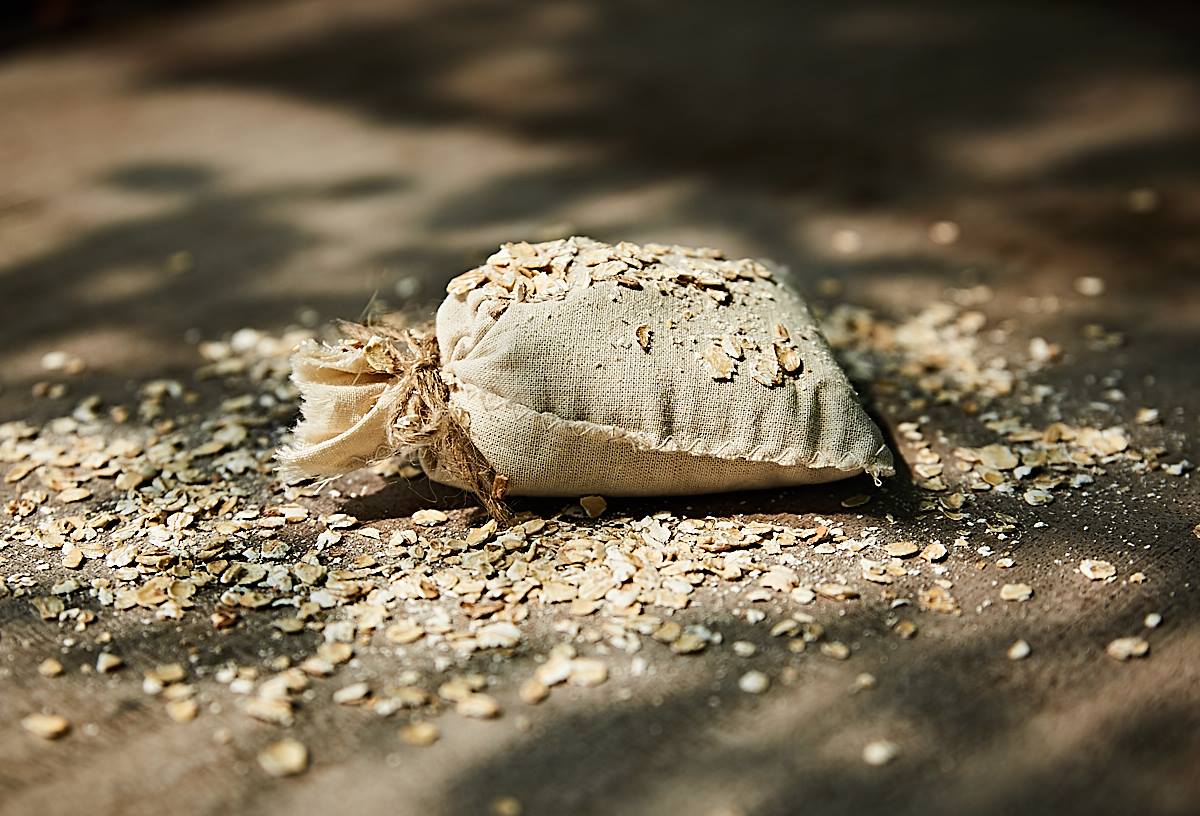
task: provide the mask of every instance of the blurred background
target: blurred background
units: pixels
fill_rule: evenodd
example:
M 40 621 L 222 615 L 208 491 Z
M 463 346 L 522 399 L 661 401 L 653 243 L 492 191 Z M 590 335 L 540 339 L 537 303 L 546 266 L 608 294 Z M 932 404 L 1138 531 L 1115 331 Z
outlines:
M 599 238 L 700 243 L 789 265 L 809 294 L 908 311 L 949 287 L 984 282 L 994 287 L 999 312 L 1037 327 L 1093 321 L 1145 321 L 1159 349 L 1190 355 L 1196 321 L 1200 199 L 1200 18 L 1189 4 L 950 2 L 484 2 L 480 0 L 295 0 L 155 3 L 132 0 L 17 0 L 3 4 L 0 76 L 0 355 L 7 385 L 0 399 L 5 418 L 29 411 L 28 390 L 47 351 L 87 354 L 85 389 L 119 392 L 130 378 L 175 372 L 196 363 L 192 341 L 250 326 L 266 329 L 360 315 L 370 302 L 423 309 L 439 301 L 443 283 L 505 240 L 583 233 Z M 1114 297 L 1060 309 L 1079 276 L 1101 277 Z
M 168 781 L 171 801 L 203 809 L 224 795 L 244 811 L 306 812 L 366 801 L 381 810 L 445 791 L 448 813 L 476 813 L 515 779 L 553 814 L 566 801 L 654 814 L 734 788 L 775 804 L 754 812 L 786 814 L 815 801 L 821 813 L 1197 813 L 1197 541 L 1200 500 L 1181 460 L 1197 461 L 1200 403 L 1200 14 L 1193 3 L 681 0 L 523 2 L 472 0 L 6 0 L 0 3 L 0 421 L 64 416 L 88 393 L 127 404 L 142 380 L 171 376 L 193 385 L 199 344 L 247 328 L 274 333 L 391 307 L 429 316 L 451 277 L 483 260 L 501 241 L 569 236 L 708 245 L 780 262 L 817 305 L 860 304 L 898 324 L 939 300 L 986 314 L 986 352 L 1026 362 L 1039 339 L 1064 351 L 1054 366 L 1030 367 L 1036 388 L 1057 394 L 1036 419 L 1128 424 L 1141 405 L 1161 409 L 1162 426 L 1135 428 L 1139 445 L 1162 444 L 1176 476 L 1131 469 L 1056 504 L 1025 513 L 1024 574 L 1063 577 L 1087 546 L 1123 563 L 1145 556 L 1146 586 L 1087 594 L 1074 579 L 1036 582 L 1039 604 L 940 624 L 925 616 L 917 644 L 899 653 L 896 638 L 871 637 L 849 671 L 879 665 L 880 691 L 852 697 L 837 670 L 821 662 L 772 710 L 740 698 L 717 720 L 703 671 L 663 669 L 664 696 L 557 717 L 552 730 L 481 745 L 472 762 L 395 763 L 377 729 L 334 728 L 317 707 L 323 756 L 305 786 L 270 801 L 261 779 L 173 750 L 161 717 L 115 693 L 94 702 L 106 728 L 68 761 L 32 752 L 14 727 L 0 734 L 0 785 L 14 802 L 122 801 L 121 813 L 160 812 Z M 876 716 L 917 724 L 907 760 L 887 770 L 845 765 Z M 1120 665 L 1100 654 L 1105 639 L 1129 632 L 1148 610 L 1166 613 L 1166 631 L 1149 660 Z M 946 450 L 994 438 L 963 411 L 931 411 L 930 437 Z M 736 514 L 851 507 L 832 495 L 756 505 L 737 495 L 694 511 Z M 58 392 L 46 388 L 53 351 L 87 362 Z M 965 597 L 992 598 L 998 578 L 964 560 Z M 1002 647 L 1019 634 L 1037 644 L 1033 660 L 1010 667 Z M 394 489 L 373 501 L 384 519 L 415 494 Z M 893 506 L 877 502 L 866 523 L 894 525 Z M 146 772 L 140 756 L 183 760 Z M 889 432 L 919 410 L 880 417 Z

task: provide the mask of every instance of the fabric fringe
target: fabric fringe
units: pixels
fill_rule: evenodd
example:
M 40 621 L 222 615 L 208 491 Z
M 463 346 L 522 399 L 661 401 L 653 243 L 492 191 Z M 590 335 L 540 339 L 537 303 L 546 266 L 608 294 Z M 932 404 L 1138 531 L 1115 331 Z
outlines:
M 338 476 L 397 454 L 420 455 L 424 464 L 445 470 L 470 491 L 495 520 L 507 525 L 512 517 L 504 502 L 508 480 L 495 471 L 467 434 L 467 418 L 460 419 L 450 401 L 449 389 L 441 376 L 441 359 L 436 337 L 430 332 L 346 323 L 339 325 L 347 340 L 333 349 L 308 342 L 293 355 L 293 378 L 302 393 L 302 418 L 290 443 L 278 452 L 280 476 L 286 480 Z

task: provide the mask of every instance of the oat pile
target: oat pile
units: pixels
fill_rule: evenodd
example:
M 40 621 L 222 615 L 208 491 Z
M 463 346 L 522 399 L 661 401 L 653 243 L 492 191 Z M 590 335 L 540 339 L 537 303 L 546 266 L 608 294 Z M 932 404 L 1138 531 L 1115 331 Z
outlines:
M 1056 395 L 1031 376 L 1059 355 L 1044 339 L 1015 352 L 987 324 L 973 291 L 896 322 L 860 308 L 836 307 L 823 322 L 831 342 L 855 379 L 869 384 L 877 413 L 892 418 L 899 454 L 914 475 L 916 498 L 868 491 L 843 499 L 840 512 L 756 518 L 685 516 L 666 510 L 632 514 L 599 494 L 522 507 L 507 530 L 474 509 L 420 509 L 410 517 L 363 523 L 343 510 L 341 489 L 283 484 L 274 475 L 272 457 L 299 398 L 289 379 L 288 354 L 308 333 L 272 337 L 249 329 L 199 348 L 206 361 L 192 382 L 144 382 L 135 405 L 106 406 L 87 396 L 44 426 L 18 421 L 0 425 L 5 503 L 0 548 L 0 599 L 27 609 L 25 625 L 45 627 L 56 643 L 37 668 L 45 684 L 71 673 L 101 673 L 141 688 L 179 728 L 229 706 L 264 725 L 257 769 L 270 776 L 299 775 L 322 759 L 289 731 L 310 716 L 313 699 L 356 708 L 363 717 L 394 717 L 398 741 L 436 751 L 443 719 L 525 717 L 564 687 L 629 694 L 664 660 L 694 660 L 707 651 L 731 650 L 746 666 L 736 684 L 746 694 L 768 696 L 795 679 L 806 660 L 852 660 L 854 634 L 840 618 L 851 607 L 875 618 L 908 648 L 921 648 L 920 627 L 929 616 L 978 616 L 991 604 L 1038 605 L 1039 576 L 1021 568 L 1022 527 L 1014 508 L 1066 502 L 1116 468 L 1186 477 L 1191 464 L 1167 461 L 1160 446 L 1134 444 L 1135 431 L 1119 423 L 1100 427 L 1057 417 Z M 753 267 L 714 265 L 712 278 L 692 279 L 666 273 L 650 285 L 623 256 L 586 267 L 619 286 L 687 287 L 718 304 L 764 273 Z M 186 661 L 149 665 L 127 657 L 131 638 L 193 615 L 207 621 L 208 639 Z M 477 270 L 454 284 L 537 301 L 560 291 L 547 270 L 496 281 Z M 292 639 L 304 656 L 231 662 L 214 656 L 221 641 L 239 631 L 259 640 Z M 1077 579 L 1104 592 L 1151 580 L 1136 564 L 1083 558 Z M 1142 629 L 1094 648 L 1098 660 L 1145 660 L 1162 617 L 1150 610 Z M 52 704 L 19 722 L 32 739 L 71 740 L 78 725 Z M 956 577 L 978 569 L 995 570 L 995 595 L 967 602 L 956 594 Z M 935 416 L 947 410 L 973 419 L 979 439 L 970 443 L 939 433 Z M 66 401 L 73 374 L 56 358 L 37 393 Z M 868 766 L 902 760 L 902 746 L 881 737 L 862 748 Z M 362 679 L 359 657 L 382 654 L 395 668 L 388 683 Z M 760 643 L 726 639 L 717 620 L 734 618 L 763 633 Z M 773 342 L 756 349 L 737 341 L 741 369 L 757 369 L 754 355 L 771 354 L 787 371 Z M 374 466 L 388 480 L 416 477 L 414 464 L 395 458 Z M 1007 649 L 1010 661 L 1036 660 L 1038 644 L 1019 640 Z M 777 676 L 758 663 L 767 652 L 782 652 L 792 662 Z M 931 532 L 919 540 L 897 533 L 901 513 Z M 1132 419 L 1135 426 L 1154 426 L 1158 414 L 1145 407 Z M 862 508 L 882 501 L 890 510 L 883 516 L 862 515 Z M 1100 347 L 1119 340 L 1098 329 L 1089 336 Z M 855 690 L 872 690 L 877 680 L 862 672 Z M 522 667 L 517 679 L 495 667 L 507 661 Z M 640 325 L 630 325 L 630 340 L 641 354 Z M 532 250 L 518 244 L 508 256 L 524 260 Z M 661 334 L 641 332 L 651 344 L 671 342 Z
M 631 339 L 648 354 L 656 340 L 691 352 L 691 361 L 705 375 L 717 381 L 734 379 L 740 369 L 763 387 L 774 388 L 803 373 L 803 357 L 785 324 L 764 319 L 777 295 L 772 269 L 754 259 L 728 260 L 720 249 L 623 242 L 610 246 L 583 236 L 535 244 L 524 242 L 505 244 L 481 266 L 455 277 L 446 288 L 452 296 L 480 298 L 489 317 L 496 320 L 513 304 L 565 300 L 572 291 L 611 282 L 626 290 L 650 290 L 686 304 L 663 328 L 639 322 L 620 346 L 632 347 Z M 746 306 L 746 311 L 714 310 L 721 318 L 722 333 L 707 338 L 690 333 L 686 324 L 712 308 L 711 304 Z

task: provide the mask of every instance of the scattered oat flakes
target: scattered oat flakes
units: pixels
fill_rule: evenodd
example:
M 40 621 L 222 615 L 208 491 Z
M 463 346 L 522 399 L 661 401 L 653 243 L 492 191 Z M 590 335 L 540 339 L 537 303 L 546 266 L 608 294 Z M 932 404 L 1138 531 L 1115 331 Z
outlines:
M 33 714 L 21 719 L 21 725 L 28 732 L 45 740 L 54 740 L 66 734 L 70 729 L 70 722 L 63 717 L 57 715 Z
M 1019 465 L 1019 460 L 1012 450 L 1006 446 L 997 444 L 992 444 L 979 449 L 978 454 L 981 462 L 987 467 L 999 471 L 1011 470 Z
M 863 241 L 861 234 L 855 230 L 847 228 L 843 228 L 834 231 L 831 237 L 831 245 L 836 252 L 843 254 L 854 254 L 862 249 Z
M 6 472 L 4 479 L 5 483 L 12 484 L 19 482 L 39 467 L 39 463 L 32 461 L 15 464 Z
M 855 693 L 872 690 L 876 688 L 878 684 L 876 677 L 869 673 L 864 672 L 856 675 L 850 692 Z
M 326 660 L 335 665 L 344 663 L 350 660 L 354 652 L 353 648 L 349 643 L 341 642 L 327 642 L 320 645 L 317 651 L 317 657 Z
M 757 521 L 679 518 L 663 513 L 639 520 L 613 517 L 580 523 L 575 512 L 522 521 L 507 531 L 484 525 L 450 530 L 442 510 L 417 511 L 411 529 L 381 533 L 340 512 L 320 517 L 307 507 L 316 488 L 272 484 L 270 499 L 249 498 L 232 477 L 267 472 L 275 420 L 295 407 L 281 362 L 296 341 L 248 331 L 234 341 L 200 346 L 213 376 L 256 383 L 225 400 L 222 417 L 197 429 L 199 441 L 186 437 L 170 406 L 188 404 L 188 385 L 171 381 L 145 385 L 141 404 L 104 414 L 82 405 L 78 415 L 113 419 L 114 432 L 92 430 L 98 420 L 63 417 L 46 426 L 0 423 L 0 458 L 12 489 L 8 516 L 17 532 L 0 537 L 0 548 L 26 543 L 44 548 L 50 569 L 95 567 L 99 574 L 37 587 L 23 575 L 0 577 L 0 597 L 18 591 L 41 617 L 82 631 L 110 609 L 170 619 L 214 608 L 217 628 L 275 625 L 279 630 L 325 639 L 314 655 L 286 663 L 220 670 L 250 716 L 287 726 L 310 676 L 333 676 L 374 634 L 414 655 L 446 649 L 459 656 L 516 643 L 538 610 L 555 617 L 571 651 L 554 651 L 519 692 L 525 701 L 580 675 L 573 643 L 635 653 L 646 635 L 685 655 L 722 642 L 718 633 L 672 621 L 673 610 L 700 607 L 703 588 L 739 589 L 750 626 L 780 613 L 772 604 L 810 604 L 817 595 L 843 601 L 859 594 L 842 583 L 883 534 L 847 530 L 818 519 L 808 531 Z M 1037 427 L 1013 406 L 1034 405 L 1053 395 L 1023 381 L 1022 373 L 1061 359 L 1057 345 L 1035 337 L 1014 356 L 1000 356 L 988 333 L 1008 334 L 962 304 L 938 303 L 912 319 L 896 323 L 843 304 L 829 318 L 830 339 L 853 368 L 878 372 L 915 411 L 930 397 L 979 418 L 997 443 L 980 448 L 961 447 L 915 422 L 902 422 L 897 436 L 912 459 L 923 514 L 961 524 L 960 533 L 939 532 L 961 552 L 979 551 L 981 569 L 1021 533 L 1018 518 L 978 505 L 978 498 L 1043 504 L 1097 481 L 1109 467 L 1181 475 L 1187 469 L 1153 448 L 1139 449 L 1126 429 L 1053 423 Z M 773 388 L 783 383 L 793 337 L 781 325 L 763 343 L 733 326 L 713 342 L 730 368 Z M 880 561 L 863 570 L 870 580 L 895 581 L 878 589 L 899 610 L 906 602 L 905 575 L 950 578 L 961 565 Z M 415 675 L 380 689 L 369 703 L 378 714 L 434 706 Z M 182 674 L 147 672 L 143 688 L 161 696 L 170 716 L 196 705 Z M 796 653 L 823 638 L 821 626 L 799 612 L 771 629 Z M 915 597 L 922 610 L 958 613 L 949 579 Z M 587 267 L 606 280 L 632 273 L 635 261 L 606 254 Z M 531 246 L 511 256 L 539 266 L 511 277 L 551 277 L 554 261 Z M 1121 337 L 1098 326 L 1084 334 L 1089 347 L 1115 348 Z M 674 340 L 667 328 L 634 332 L 641 349 Z M 448 700 L 461 706 L 487 686 L 474 679 Z M 684 285 L 733 291 L 723 273 Z M 919 552 L 930 563 L 946 559 L 947 547 L 935 541 Z M 906 617 L 891 625 L 900 637 L 915 635 L 917 626 Z M 1132 421 L 1145 426 L 1162 420 L 1155 409 L 1142 409 Z M 97 609 L 74 609 L 79 591 L 94 593 Z M 407 464 L 379 465 L 381 476 L 416 472 Z M 63 506 L 82 484 L 99 493 Z M 646 672 L 648 662 L 639 654 L 630 665 L 633 677 Z M 750 657 L 753 644 L 735 640 L 733 654 Z M 360 549 L 348 554 L 330 552 L 342 540 Z M 1162 620 L 1153 612 L 1144 621 L 1148 630 Z M 993 562 L 1002 569 L 1014 566 L 1007 555 Z M 954 297 L 983 298 L 974 288 Z M 1115 387 L 1102 398 L 1118 402 Z M 494 285 L 481 272 L 478 286 Z
M 286 727 L 291 726 L 294 720 L 291 702 L 285 699 L 275 699 L 259 697 L 253 697 L 243 702 L 243 710 L 250 716 L 259 721 Z
M 886 765 L 895 760 L 899 754 L 899 747 L 893 742 L 886 740 L 876 740 L 869 743 L 864 747 L 862 755 L 864 763 L 873 766 L 881 766 Z
M 1050 362 L 1060 357 L 1062 353 L 1062 348 L 1058 344 L 1052 343 L 1041 337 L 1035 337 L 1030 340 L 1029 347 L 1029 353 L 1032 360 L 1036 363 L 1042 364 Z
M 808 587 L 797 587 L 790 592 L 789 596 L 793 602 L 802 605 L 807 605 L 813 603 L 816 597 L 815 591 Z
M 185 679 L 186 673 L 182 664 L 178 663 L 172 663 L 168 664 L 160 664 L 153 669 L 145 673 L 145 676 L 154 680 L 161 684 L 179 683 Z
M 1135 416 L 1135 423 L 1142 425 L 1150 425 L 1157 424 L 1161 419 L 1159 410 L 1154 408 L 1143 407 L 1138 409 Z
M 511 648 L 517 645 L 521 638 L 521 631 L 516 625 L 505 621 L 499 621 L 481 627 L 476 633 L 476 640 L 481 648 Z
M 851 654 L 851 650 L 846 644 L 839 641 L 821 642 L 820 649 L 821 653 L 826 656 L 838 660 L 845 660 L 849 658 Z
M 71 546 L 65 549 L 61 561 L 62 566 L 67 569 L 78 569 L 82 564 L 84 560 L 84 553 L 80 548 Z
M 427 747 L 434 744 L 440 737 L 440 730 L 437 725 L 431 722 L 418 720 L 409 723 L 400 729 L 401 739 L 408 744 L 419 747 Z
M 352 705 L 360 703 L 366 699 L 370 693 L 370 689 L 368 684 L 364 682 L 358 682 L 339 689 L 333 693 L 332 698 L 333 702 L 342 705 Z
M 797 349 L 794 346 L 777 343 L 774 345 L 775 355 L 779 365 L 783 372 L 790 375 L 795 375 L 801 372 L 803 368 L 803 361 Z
M 589 518 L 596 518 L 603 514 L 607 508 L 607 502 L 603 496 L 584 496 L 578 501 Z
M 815 589 L 816 593 L 824 597 L 836 600 L 851 600 L 859 598 L 860 594 L 858 590 L 845 584 L 835 583 L 822 583 L 816 585 Z
M 1054 495 L 1045 489 L 1037 488 L 1030 488 L 1024 492 L 1023 497 L 1025 502 L 1032 506 L 1039 506 L 1048 504 L 1054 501 Z
M 1022 660 L 1029 656 L 1031 652 L 1030 644 L 1026 641 L 1021 639 L 1014 642 L 1007 650 L 1007 656 L 1009 660 L 1015 661 Z
M 482 693 L 475 692 L 467 695 L 457 702 L 456 710 L 459 715 L 477 719 L 490 719 L 499 716 L 501 712 L 498 702 L 492 696 Z
M 957 242 L 961 233 L 961 227 L 954 221 L 945 220 L 933 223 L 929 229 L 929 238 L 935 244 L 942 246 L 947 246 Z
M 608 679 L 608 668 L 604 663 L 596 659 L 584 658 L 579 658 L 572 661 L 570 674 L 567 681 L 572 685 L 584 687 L 590 687 L 600 685 Z
M 694 654 L 702 651 L 708 646 L 707 641 L 694 633 L 685 631 L 681 634 L 671 644 L 671 651 L 677 654 Z
M 760 671 L 752 670 L 744 674 L 739 678 L 738 685 L 743 692 L 751 694 L 761 694 L 767 691 L 770 685 L 770 680 L 768 676 Z
M 550 693 L 550 687 L 536 678 L 529 678 L 521 684 L 518 691 L 518 695 L 522 702 L 531 705 L 535 705 L 547 699 Z
M 410 619 L 406 619 L 389 626 L 384 632 L 384 636 L 389 642 L 397 644 L 409 644 L 421 639 L 425 634 L 424 629 L 418 624 Z
M 713 379 L 718 381 L 731 379 L 736 367 L 736 363 L 719 344 L 711 344 L 700 355 L 700 359 L 707 372 Z
M 921 609 L 947 614 L 955 614 L 960 611 L 957 601 L 947 589 L 939 585 L 935 585 L 921 592 L 918 597 L 918 604 Z
M 1009 601 L 1022 602 L 1027 601 L 1033 596 L 1033 590 L 1030 585 L 1023 583 L 1005 584 L 1000 588 L 1000 598 L 1005 601 Z
M 305 630 L 304 622 L 295 617 L 283 617 L 272 622 L 273 626 L 280 631 L 287 634 L 296 634 Z
M 885 545 L 884 549 L 888 556 L 898 558 L 906 558 L 917 554 L 921 549 L 912 541 L 900 541 L 890 543 Z
M 523 812 L 523 807 L 517 798 L 510 796 L 502 796 L 495 799 L 491 802 L 490 809 L 491 816 L 521 816 Z
M 96 670 L 102 674 L 114 672 L 123 666 L 124 662 L 122 658 L 109 652 L 101 652 L 97 659 L 96 666 Z
M 304 744 L 292 738 L 285 738 L 271 744 L 258 754 L 258 762 L 266 773 L 274 777 L 286 777 L 300 774 L 307 769 L 309 758 L 308 750 Z
M 757 652 L 757 648 L 753 643 L 743 640 L 733 641 L 731 645 L 732 650 L 738 657 L 747 658 L 751 657 Z M 777 626 L 772 629 L 772 636 L 778 636 L 776 633 Z M 794 621 L 785 621 L 785 623 L 793 623 L 798 629 L 798 623 Z
M 168 701 L 165 706 L 166 712 L 171 719 L 179 723 L 184 723 L 192 721 L 198 716 L 199 710 L 198 704 L 192 699 L 182 699 Z
M 653 337 L 653 330 L 647 325 L 640 325 L 635 331 L 635 335 L 637 342 L 644 352 L 649 352 Z
M 414 524 L 430 527 L 439 525 L 448 521 L 448 515 L 442 511 L 430 508 L 426 508 L 414 512 L 412 518 Z
M 939 562 L 947 557 L 947 548 L 939 542 L 933 542 L 925 547 L 920 553 L 920 557 L 925 560 L 932 563 Z
M 1127 661 L 1131 659 L 1145 657 L 1149 652 L 1149 643 L 1143 638 L 1136 636 L 1116 638 L 1107 645 L 1106 651 L 1109 656 L 1119 661 Z
M 31 599 L 31 602 L 43 620 L 56 620 L 65 611 L 65 605 L 61 599 L 56 597 L 42 596 Z
M 1105 580 L 1116 575 L 1116 568 L 1109 562 L 1101 560 L 1085 559 L 1079 563 L 1079 569 L 1082 574 L 1089 579 L 1095 581 Z

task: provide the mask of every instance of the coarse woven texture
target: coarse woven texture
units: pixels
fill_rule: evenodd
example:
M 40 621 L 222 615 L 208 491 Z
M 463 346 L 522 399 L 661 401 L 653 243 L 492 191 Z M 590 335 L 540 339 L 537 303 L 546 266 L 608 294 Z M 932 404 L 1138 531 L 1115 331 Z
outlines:
M 717 251 L 650 245 L 606 245 L 583 237 L 539 244 L 507 244 L 484 265 L 452 280 L 436 321 L 442 380 L 448 389 L 450 425 L 462 429 L 509 494 L 543 496 L 693 494 L 826 482 L 865 472 L 876 478 L 893 473 L 891 454 L 832 355 L 805 304 L 766 267 L 754 261 L 725 261 Z M 307 344 L 294 357 L 294 378 L 304 398 L 304 417 L 291 444 L 280 452 L 285 475 L 333 476 L 393 454 L 418 456 L 431 478 L 452 485 L 480 490 L 440 456 L 436 431 L 413 433 L 414 399 L 400 397 L 401 383 L 412 379 L 390 338 L 359 338 L 333 349 Z
M 389 442 L 389 428 L 396 418 L 398 383 L 392 373 L 375 370 L 361 345 L 346 345 L 331 349 L 311 340 L 302 344 L 292 356 L 292 379 L 302 394 L 302 420 L 297 426 L 289 443 L 279 451 L 281 477 L 288 480 L 310 477 L 333 477 L 394 454 Z
M 723 303 L 699 287 L 627 286 L 612 280 L 582 280 L 569 274 L 570 285 L 561 297 L 507 303 L 482 287 L 449 296 L 438 311 L 437 325 L 444 375 L 451 384 L 451 401 L 470 417 L 469 436 L 516 495 L 579 495 L 592 492 L 610 495 L 690 494 L 826 482 L 865 472 L 876 477 L 892 473 L 891 455 L 799 297 L 772 276 L 738 280 Z M 803 363 L 800 372 L 769 387 L 752 375 L 758 348 L 771 352 L 776 326 L 782 326 Z M 730 349 L 728 378 L 703 358 L 716 347 Z M 442 481 L 447 475 L 434 470 L 431 476 Z M 595 243 L 573 238 L 595 251 Z
M 465 489 L 471 490 L 494 518 L 507 523 L 509 515 L 501 500 L 506 486 L 466 434 L 466 422 L 450 404 L 448 388 L 441 375 L 441 356 L 435 336 L 419 330 L 398 331 L 382 326 L 370 328 L 344 322 L 341 327 L 350 342 L 330 351 L 310 342 L 303 344 L 293 359 L 293 378 L 304 396 L 304 417 L 291 444 L 278 451 L 283 478 L 335 475 L 401 452 L 416 453 Z

